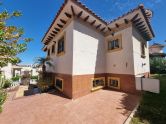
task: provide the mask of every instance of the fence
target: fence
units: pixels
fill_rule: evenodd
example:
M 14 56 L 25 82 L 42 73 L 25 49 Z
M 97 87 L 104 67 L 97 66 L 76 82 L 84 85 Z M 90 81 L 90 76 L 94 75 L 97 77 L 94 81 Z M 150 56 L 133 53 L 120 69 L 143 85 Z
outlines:
M 5 83 L 5 76 L 4 75 L 0 75 L 0 88 L 4 88 L 3 87 Z M 19 85 L 20 85 L 20 80 L 18 81 L 12 81 L 12 82 L 10 87 L 13 88 L 11 87 L 15 87 Z
M 155 93 L 159 93 L 160 91 L 160 83 L 158 79 L 145 78 L 137 77 L 136 78 L 136 89 L 139 90 L 147 91 Z
M 21 80 L 12 82 L 11 87 L 15 87 L 19 85 L 20 85 L 20 81 Z

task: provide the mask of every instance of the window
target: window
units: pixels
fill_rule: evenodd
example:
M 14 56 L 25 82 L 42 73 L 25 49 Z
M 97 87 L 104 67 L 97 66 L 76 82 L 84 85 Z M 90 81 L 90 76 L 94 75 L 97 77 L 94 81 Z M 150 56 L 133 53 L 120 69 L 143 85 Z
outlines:
M 50 56 L 50 49 L 48 49 L 47 54 L 47 56 Z
M 55 86 L 58 90 L 63 91 L 63 79 L 57 78 L 55 80 Z
M 64 49 L 65 45 L 64 47 L 65 43 L 64 38 L 63 36 L 58 42 L 58 47 L 57 54 L 60 55 L 63 53 L 64 53 L 65 50 Z
M 120 79 L 116 77 L 108 77 L 108 87 L 115 88 L 116 89 L 120 89 Z
M 53 45 L 52 48 L 52 53 L 55 53 L 55 45 Z
M 121 44 L 121 35 L 117 35 L 119 36 L 116 36 L 109 41 L 108 42 L 108 51 L 120 50 L 122 45 Z
M 99 78 L 96 78 L 92 79 L 92 91 L 95 90 L 102 88 L 105 86 L 105 78 L 103 77 Z
M 141 42 L 141 57 L 144 58 L 145 58 L 145 43 L 143 42 Z

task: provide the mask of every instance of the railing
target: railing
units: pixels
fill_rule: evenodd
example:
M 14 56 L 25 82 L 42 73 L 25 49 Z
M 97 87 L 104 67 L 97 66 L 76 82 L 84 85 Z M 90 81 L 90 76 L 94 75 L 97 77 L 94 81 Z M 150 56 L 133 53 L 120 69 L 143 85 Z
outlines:
M 18 81 L 13 81 L 11 85 L 11 87 L 15 87 L 19 85 L 20 85 L 20 80 Z
M 4 88 L 3 87 L 5 83 L 5 76 L 4 75 L 0 75 L 0 88 Z M 12 81 L 12 82 L 10 87 L 13 88 L 11 87 L 15 87 L 19 85 L 20 85 L 20 80 L 18 81 Z

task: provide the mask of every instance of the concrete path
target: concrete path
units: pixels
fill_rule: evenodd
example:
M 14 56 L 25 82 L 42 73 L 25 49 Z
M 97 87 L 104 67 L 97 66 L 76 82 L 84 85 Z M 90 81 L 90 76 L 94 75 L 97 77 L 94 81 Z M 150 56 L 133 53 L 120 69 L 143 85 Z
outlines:
M 108 90 L 100 90 L 86 96 L 79 98 L 75 100 L 70 100 L 58 94 L 60 93 L 48 94 L 46 93 L 42 94 L 38 94 L 33 96 L 29 96 L 25 97 L 15 100 L 11 99 L 13 98 L 12 94 L 11 95 L 12 97 L 9 97 L 9 100 L 5 103 L 3 112 L 0 115 L 0 124 L 123 124 L 124 122 L 127 118 L 138 102 L 139 101 L 139 97 L 134 95 Z

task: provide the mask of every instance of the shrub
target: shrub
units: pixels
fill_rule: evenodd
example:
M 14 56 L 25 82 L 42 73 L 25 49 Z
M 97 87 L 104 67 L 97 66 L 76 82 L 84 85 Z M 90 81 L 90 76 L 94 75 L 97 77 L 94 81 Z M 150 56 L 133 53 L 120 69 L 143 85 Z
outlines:
M 16 77 L 12 77 L 12 81 L 18 81 L 20 78 L 20 76 L 14 76 Z
M 7 97 L 7 94 L 4 90 L 0 89 L 0 112 L 2 112 L 2 106 L 5 101 Z
M 31 76 L 31 79 L 36 79 L 37 81 L 38 77 L 39 76 Z
M 12 80 L 6 79 L 4 84 L 3 87 L 4 88 L 6 88 L 10 87 L 12 82 L 10 81 Z
M 37 82 L 37 85 L 41 92 L 47 92 L 49 88 L 53 86 L 52 81 L 50 77 L 46 77 L 48 78 L 39 79 Z
M 165 74 L 166 72 L 166 59 L 164 58 L 158 57 L 154 57 L 150 59 L 150 69 L 152 74 Z
M 37 85 L 41 92 L 47 92 L 49 88 L 49 84 L 48 84 L 44 82 L 38 82 Z

